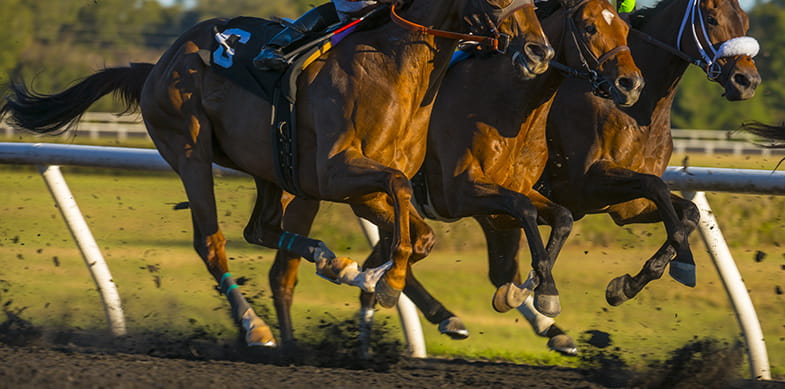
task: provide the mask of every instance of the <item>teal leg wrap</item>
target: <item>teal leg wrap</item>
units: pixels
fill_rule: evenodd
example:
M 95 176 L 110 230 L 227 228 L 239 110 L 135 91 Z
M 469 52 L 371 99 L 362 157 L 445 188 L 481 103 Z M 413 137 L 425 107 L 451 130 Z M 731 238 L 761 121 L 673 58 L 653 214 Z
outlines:
M 230 273 L 225 273 L 221 278 L 219 285 L 221 293 L 225 295 L 232 308 L 232 316 L 238 323 L 242 321 L 242 316 L 247 310 L 251 308 L 239 290 L 239 287 Z
M 323 242 L 293 233 L 283 231 L 278 242 L 278 248 L 289 252 L 295 255 L 300 256 L 313 263 L 314 262 L 328 260 L 335 258 L 336 256 Z

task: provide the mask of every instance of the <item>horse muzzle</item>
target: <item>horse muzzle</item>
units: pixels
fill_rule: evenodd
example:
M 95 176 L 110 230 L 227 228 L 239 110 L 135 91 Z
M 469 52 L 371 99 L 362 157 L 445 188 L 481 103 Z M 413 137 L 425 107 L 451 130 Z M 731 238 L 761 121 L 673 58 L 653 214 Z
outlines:
M 555 53 L 553 48 L 547 43 L 528 42 L 523 45 L 522 50 L 517 51 L 513 54 L 512 59 L 513 65 L 524 80 L 532 79 L 548 70 L 549 63 Z
M 755 94 L 755 90 L 761 81 L 761 77 L 757 70 L 752 59 L 748 56 L 743 56 L 736 59 L 732 68 L 728 71 L 723 73 L 719 81 L 724 86 L 724 97 L 730 101 L 737 101 L 751 99 Z
M 632 74 L 618 77 L 614 80 L 612 86 L 610 86 L 610 96 L 614 102 L 616 104 L 622 107 L 628 107 L 634 105 L 638 100 L 645 83 L 641 73 L 637 72 Z

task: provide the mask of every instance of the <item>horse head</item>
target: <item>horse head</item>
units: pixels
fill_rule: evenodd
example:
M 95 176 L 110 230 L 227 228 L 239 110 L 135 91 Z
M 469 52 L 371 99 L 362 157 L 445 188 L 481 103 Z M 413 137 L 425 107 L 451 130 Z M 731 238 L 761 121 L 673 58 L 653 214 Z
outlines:
M 676 40 L 676 48 L 695 59 L 691 62 L 701 67 L 706 73 L 708 78 L 724 86 L 724 96 L 731 101 L 748 99 L 754 96 L 756 88 L 761 80 L 753 59 L 760 49 L 756 39 L 746 36 L 749 26 L 749 18 L 739 5 L 738 0 L 687 0 Z
M 638 99 L 645 83 L 641 72 L 635 64 L 627 44 L 628 26 L 608 2 L 600 0 L 559 0 L 565 12 L 561 49 L 563 58 L 569 65 L 582 70 L 593 84 L 595 94 L 611 99 L 617 104 L 625 107 L 633 105 Z
M 489 33 L 501 36 L 506 41 L 503 47 L 496 48 L 497 51 L 509 53 L 513 59 L 513 65 L 521 79 L 531 79 L 548 70 L 549 62 L 554 55 L 554 51 L 541 27 L 540 23 L 535 13 L 532 0 L 471 0 L 466 4 L 480 7 L 473 12 L 481 12 L 470 18 L 472 32 L 486 35 Z

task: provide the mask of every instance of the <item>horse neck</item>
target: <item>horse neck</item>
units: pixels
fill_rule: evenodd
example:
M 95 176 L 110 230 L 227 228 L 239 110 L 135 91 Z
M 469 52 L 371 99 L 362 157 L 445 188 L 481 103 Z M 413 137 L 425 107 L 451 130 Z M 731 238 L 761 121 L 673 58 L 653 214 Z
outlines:
M 463 17 L 463 13 L 465 6 L 467 0 L 420 0 L 418 1 L 412 1 L 411 5 L 406 9 L 400 12 L 401 16 L 416 23 L 433 28 L 457 32 L 466 32 L 467 27 Z
M 511 92 L 510 101 L 515 101 L 520 109 L 516 111 L 522 116 L 518 119 L 522 122 L 534 122 L 538 119 L 538 115 L 547 115 L 559 86 L 566 79 L 561 72 L 551 66 L 545 73 L 531 80 L 525 80 L 515 77 L 505 81 L 511 84 Z M 540 21 L 548 41 L 555 45 L 555 60 L 566 64 L 565 55 L 566 50 L 577 50 L 565 37 L 566 32 L 564 28 L 566 15 L 566 10 L 562 8 Z M 509 56 L 496 56 L 495 61 L 503 62 L 509 67 Z M 509 33 L 514 36 L 512 28 Z
M 628 43 L 635 62 L 638 66 L 646 80 L 646 86 L 643 91 L 638 102 L 629 111 L 634 112 L 644 118 L 651 118 L 657 109 L 669 111 L 679 83 L 689 64 L 689 63 L 668 51 L 645 41 L 641 36 L 633 32 L 628 35 Z M 641 31 L 650 36 L 675 48 L 679 29 L 686 4 L 685 0 L 673 0 L 669 6 L 650 16 L 650 20 L 644 25 Z

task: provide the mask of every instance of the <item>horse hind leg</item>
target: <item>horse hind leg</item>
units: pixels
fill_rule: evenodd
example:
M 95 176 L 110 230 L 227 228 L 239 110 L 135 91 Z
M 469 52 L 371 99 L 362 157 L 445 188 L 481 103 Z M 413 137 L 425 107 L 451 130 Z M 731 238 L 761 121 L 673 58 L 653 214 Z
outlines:
M 269 327 L 255 312 L 239 290 L 238 285 L 229 271 L 225 247 L 226 241 L 218 225 L 217 208 L 213 188 L 212 163 L 212 135 L 209 121 L 185 92 L 181 108 L 176 115 L 161 107 L 166 105 L 157 101 L 155 96 L 149 94 L 147 100 L 143 99 L 142 110 L 146 125 L 161 155 L 179 175 L 183 183 L 190 206 L 194 233 L 193 246 L 214 279 L 218 282 L 220 291 L 227 299 L 231 306 L 232 317 L 243 330 L 246 343 L 250 346 L 275 346 L 275 340 Z
M 198 162 L 188 166 L 181 166 L 177 169 L 184 183 L 189 200 L 194 228 L 194 248 L 206 264 L 208 270 L 218 282 L 221 293 L 226 297 L 231 306 L 232 316 L 245 332 L 245 341 L 248 346 L 259 346 L 272 347 L 276 345 L 271 329 L 255 312 L 239 290 L 238 286 L 228 268 L 228 263 L 225 248 L 226 240 L 218 227 L 217 216 L 213 187 L 211 165 L 207 162 Z

